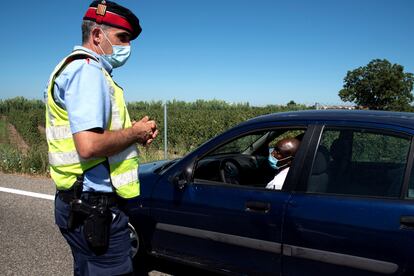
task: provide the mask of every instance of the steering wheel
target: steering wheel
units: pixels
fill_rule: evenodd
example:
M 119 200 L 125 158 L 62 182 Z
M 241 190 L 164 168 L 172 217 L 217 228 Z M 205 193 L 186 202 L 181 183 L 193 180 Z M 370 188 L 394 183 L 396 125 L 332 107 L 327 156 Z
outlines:
M 235 160 L 231 159 L 225 159 L 223 160 L 222 160 L 219 167 L 219 171 L 220 177 L 222 182 L 230 184 L 235 184 L 239 185 L 240 183 L 240 165 Z

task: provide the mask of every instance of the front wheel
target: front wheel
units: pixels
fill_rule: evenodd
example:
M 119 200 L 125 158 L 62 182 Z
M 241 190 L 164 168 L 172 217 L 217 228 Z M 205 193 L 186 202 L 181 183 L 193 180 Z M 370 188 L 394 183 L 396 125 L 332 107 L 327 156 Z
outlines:
M 142 240 L 142 236 L 140 234 L 131 223 L 128 223 L 128 227 L 131 246 L 131 257 L 133 261 L 134 271 L 134 275 L 141 276 L 148 276 L 149 271 L 151 271 L 152 267 L 150 260 L 145 251 L 144 244 Z
M 128 229 L 130 233 L 129 234 L 131 246 L 132 247 L 131 252 L 131 258 L 132 256 L 133 260 L 140 250 L 142 251 L 141 246 L 140 238 L 138 234 L 135 229 L 131 223 L 128 223 Z

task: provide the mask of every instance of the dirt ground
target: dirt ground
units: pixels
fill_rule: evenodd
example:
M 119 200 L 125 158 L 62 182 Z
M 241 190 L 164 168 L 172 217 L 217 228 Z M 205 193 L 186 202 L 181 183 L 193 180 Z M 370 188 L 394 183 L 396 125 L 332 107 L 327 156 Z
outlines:
M 8 134 L 9 140 L 11 144 L 16 146 L 23 154 L 26 154 L 28 152 L 29 148 L 29 147 L 22 137 L 18 132 L 15 127 L 11 124 L 8 124 Z
M 0 116 L 0 144 L 4 144 L 8 143 L 7 134 L 7 125 L 4 116 Z

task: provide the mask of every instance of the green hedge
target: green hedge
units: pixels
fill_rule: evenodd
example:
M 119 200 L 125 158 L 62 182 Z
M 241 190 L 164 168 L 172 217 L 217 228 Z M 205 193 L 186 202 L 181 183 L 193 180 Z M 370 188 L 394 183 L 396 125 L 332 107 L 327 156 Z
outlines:
M 261 115 L 278 112 L 309 109 L 313 108 L 302 105 L 298 105 L 292 102 L 286 106 L 270 105 L 263 107 L 252 107 L 248 103 L 238 104 L 229 104 L 223 101 L 213 100 L 210 101 L 200 100 L 193 102 L 173 101 L 167 102 L 168 122 L 168 147 L 179 151 L 187 152 L 198 146 L 205 141 L 234 126 L 244 121 L 255 117 Z M 156 120 L 161 134 L 164 134 L 164 129 L 163 106 L 162 102 L 134 102 L 128 104 L 128 109 L 132 118 L 138 120 L 148 114 L 151 118 Z M 164 136 L 160 135 L 154 143 L 155 147 L 162 149 L 164 142 Z

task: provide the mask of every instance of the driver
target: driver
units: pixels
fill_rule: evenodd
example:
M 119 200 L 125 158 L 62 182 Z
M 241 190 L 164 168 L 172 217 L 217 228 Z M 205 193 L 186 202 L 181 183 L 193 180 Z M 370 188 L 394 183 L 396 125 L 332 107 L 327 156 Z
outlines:
M 271 189 L 278 189 L 278 190 L 282 189 L 283 184 L 287 175 L 292 162 L 300 144 L 299 140 L 295 138 L 286 138 L 279 141 L 269 155 L 269 158 L 268 158 L 270 166 L 276 170 L 278 170 L 273 180 L 269 182 L 266 186 L 266 188 Z

